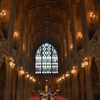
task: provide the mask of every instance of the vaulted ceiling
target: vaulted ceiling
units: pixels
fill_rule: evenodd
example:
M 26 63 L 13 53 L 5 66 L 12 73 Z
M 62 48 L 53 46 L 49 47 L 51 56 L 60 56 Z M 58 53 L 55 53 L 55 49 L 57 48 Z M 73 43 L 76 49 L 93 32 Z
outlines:
M 36 50 L 39 46 L 40 45 L 45 42 L 48 42 L 55 46 L 58 50 L 60 53 L 59 48 L 60 46 L 61 48 L 61 44 L 64 39 L 66 19 L 66 16 L 69 16 L 70 12 L 69 2 L 71 2 L 71 0 L 42 0 L 27 0 L 26 5 L 25 17 L 26 16 L 27 16 L 29 27 L 30 34 L 31 38 L 32 43 L 33 41 L 34 47 L 34 51 L 36 51 Z

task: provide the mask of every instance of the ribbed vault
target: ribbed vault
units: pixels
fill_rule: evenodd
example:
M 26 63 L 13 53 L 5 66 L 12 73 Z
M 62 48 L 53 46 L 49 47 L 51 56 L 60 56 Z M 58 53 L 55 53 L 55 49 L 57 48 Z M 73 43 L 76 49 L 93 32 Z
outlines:
M 58 53 L 58 55 L 60 58 L 60 62 L 61 62 L 63 57 L 62 57 L 63 55 L 62 50 L 65 48 L 62 48 L 63 43 L 66 35 L 64 34 L 66 34 L 65 27 L 67 22 L 66 21 L 68 15 L 69 17 L 70 13 L 69 13 L 70 11 L 69 2 L 66 0 L 27 0 L 25 12 L 25 17 L 28 17 L 24 19 L 27 19 L 29 28 L 28 27 L 29 32 L 28 33 L 31 39 L 30 38 L 31 42 L 31 45 L 33 45 L 33 49 L 32 51 L 35 57 L 35 55 L 36 51 L 40 45 L 42 45 L 44 43 L 49 43 L 53 45 L 56 49 Z

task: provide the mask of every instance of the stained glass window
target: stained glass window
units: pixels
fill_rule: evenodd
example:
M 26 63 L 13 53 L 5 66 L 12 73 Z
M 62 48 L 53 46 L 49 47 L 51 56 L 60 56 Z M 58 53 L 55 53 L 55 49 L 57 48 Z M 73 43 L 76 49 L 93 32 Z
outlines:
M 36 53 L 35 60 L 35 74 L 47 74 L 56 73 L 57 75 L 58 71 L 58 55 L 56 49 L 50 44 L 46 43 L 41 46 L 39 48 Z

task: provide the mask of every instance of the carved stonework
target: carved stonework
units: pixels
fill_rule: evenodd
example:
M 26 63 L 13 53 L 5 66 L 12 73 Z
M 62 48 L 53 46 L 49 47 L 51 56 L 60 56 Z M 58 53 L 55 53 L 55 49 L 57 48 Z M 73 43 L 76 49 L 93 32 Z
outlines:
M 94 49 L 95 56 L 96 58 L 100 58 L 100 48 L 97 44 Z

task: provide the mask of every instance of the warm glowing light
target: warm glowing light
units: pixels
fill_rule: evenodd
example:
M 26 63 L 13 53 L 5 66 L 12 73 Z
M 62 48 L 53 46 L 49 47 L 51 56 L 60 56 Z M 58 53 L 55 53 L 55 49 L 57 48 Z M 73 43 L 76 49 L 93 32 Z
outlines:
M 23 67 L 19 67 L 22 69 L 23 69 Z
M 72 69 L 71 72 L 73 74 L 77 71 L 74 69 Z
M 12 60 L 12 58 L 9 59 Z
M 95 16 L 92 12 L 90 15 L 91 20 L 94 19 L 95 19 L 96 15 Z
M 24 70 L 20 70 L 20 73 L 23 74 L 25 73 Z
M 61 77 L 59 80 L 61 81 Z
M 3 10 L 3 14 L 5 11 L 6 10 Z
M 80 33 L 78 33 L 78 37 L 81 38 L 82 36 L 82 34 Z
M 17 32 L 14 32 L 14 38 L 18 37 L 17 36 Z
M 10 60 L 10 65 L 13 69 L 15 66 L 15 64 L 13 59 L 11 57 Z
M 75 69 L 75 66 L 72 68 Z
M 29 78 L 29 74 L 27 74 L 26 77 Z
M 34 77 L 32 80 L 33 81 L 35 81 Z
M 82 67 L 86 66 L 84 65 L 86 64 L 82 63 Z
M 71 50 L 73 47 L 73 45 L 71 45 Z
M 83 62 L 86 64 L 84 65 L 88 65 L 88 61 Z
M 30 80 L 34 79 L 32 78 L 34 77 L 30 77 Z
M 66 77 L 62 76 L 62 80 L 63 79 Z
M 48 82 L 48 80 L 45 81 Z
M 67 77 L 70 75 L 67 73 L 66 76 Z
M 93 15 L 94 19 L 96 16 L 97 15 Z
M 2 13 L 0 13 L 1 17 L 2 15 Z

